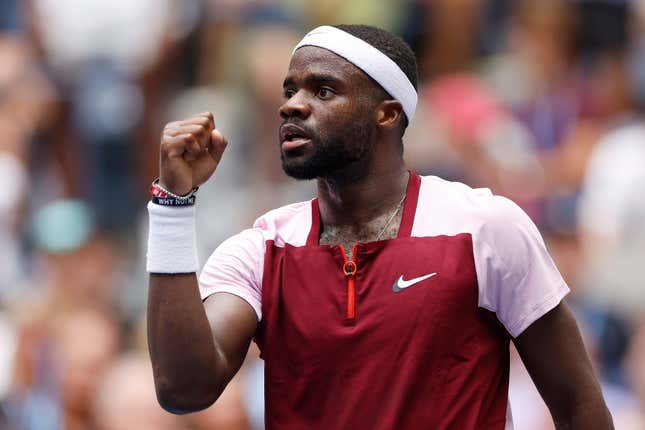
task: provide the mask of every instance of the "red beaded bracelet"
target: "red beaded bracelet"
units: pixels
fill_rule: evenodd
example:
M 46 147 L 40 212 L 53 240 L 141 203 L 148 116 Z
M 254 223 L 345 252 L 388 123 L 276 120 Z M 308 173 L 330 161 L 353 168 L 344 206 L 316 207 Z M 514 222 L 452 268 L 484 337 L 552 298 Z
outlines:
M 172 197 L 178 199 L 187 199 L 191 197 L 195 194 L 199 187 L 194 188 L 187 194 L 183 196 L 176 195 L 163 187 L 159 183 L 159 177 L 152 182 L 150 188 L 150 192 L 153 197 Z

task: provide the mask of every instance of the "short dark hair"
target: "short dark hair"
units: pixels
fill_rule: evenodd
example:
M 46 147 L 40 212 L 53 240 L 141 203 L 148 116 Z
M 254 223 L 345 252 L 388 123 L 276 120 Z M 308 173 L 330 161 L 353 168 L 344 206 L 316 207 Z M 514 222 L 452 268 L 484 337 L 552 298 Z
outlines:
M 407 43 L 399 37 L 387 31 L 377 27 L 366 25 L 344 24 L 333 26 L 337 28 L 365 41 L 386 55 L 395 62 L 408 78 L 417 91 L 418 76 L 416 58 L 413 51 Z M 405 115 L 404 127 L 406 127 L 409 119 Z

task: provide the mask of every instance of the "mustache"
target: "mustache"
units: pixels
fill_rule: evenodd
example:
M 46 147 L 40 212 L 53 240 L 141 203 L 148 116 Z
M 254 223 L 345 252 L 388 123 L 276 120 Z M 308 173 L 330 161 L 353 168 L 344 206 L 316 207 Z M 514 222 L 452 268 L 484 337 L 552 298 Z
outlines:
M 284 126 L 289 125 L 291 125 L 296 126 L 302 129 L 308 136 L 313 137 L 315 133 L 314 132 L 314 131 L 307 126 L 306 126 L 304 122 L 297 120 L 290 119 L 281 123 L 279 129 L 280 131 Z

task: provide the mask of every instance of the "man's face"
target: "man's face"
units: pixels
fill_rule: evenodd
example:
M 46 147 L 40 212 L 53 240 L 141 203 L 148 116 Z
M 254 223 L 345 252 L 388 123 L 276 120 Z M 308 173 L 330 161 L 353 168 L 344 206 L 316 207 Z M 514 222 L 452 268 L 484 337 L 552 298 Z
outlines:
M 322 48 L 306 46 L 297 50 L 291 60 L 290 65 L 284 84 L 285 103 L 280 107 L 280 114 L 283 120 L 280 130 L 280 139 L 282 167 L 286 174 L 298 179 L 310 179 L 328 176 L 334 172 L 364 159 L 369 155 L 374 128 L 374 115 L 376 104 L 375 85 L 361 70 L 342 58 Z

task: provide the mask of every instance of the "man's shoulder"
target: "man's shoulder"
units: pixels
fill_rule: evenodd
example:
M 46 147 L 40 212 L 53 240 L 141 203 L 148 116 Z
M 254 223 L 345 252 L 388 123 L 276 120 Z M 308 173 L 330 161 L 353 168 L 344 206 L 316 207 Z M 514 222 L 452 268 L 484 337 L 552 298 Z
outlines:
M 490 202 L 490 198 L 495 196 L 489 188 L 474 188 L 464 183 L 456 181 L 451 181 L 435 176 L 429 175 L 421 177 L 421 182 L 420 199 L 425 198 L 441 199 L 446 204 L 469 204 L 484 205 Z
M 267 240 L 273 240 L 279 245 L 289 244 L 296 246 L 302 246 L 306 241 L 312 222 L 312 201 L 309 200 L 290 204 L 269 211 L 257 218 L 252 228 L 261 230 Z
M 495 194 L 488 188 L 474 188 L 460 182 L 450 181 L 434 176 L 423 176 L 420 190 L 415 222 L 421 226 L 427 224 L 433 226 L 432 230 L 447 230 L 438 234 L 475 233 L 484 228 L 489 228 L 494 230 L 501 229 L 510 222 L 525 222 L 529 218 L 520 207 L 507 197 Z

